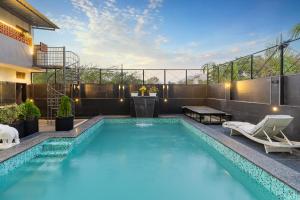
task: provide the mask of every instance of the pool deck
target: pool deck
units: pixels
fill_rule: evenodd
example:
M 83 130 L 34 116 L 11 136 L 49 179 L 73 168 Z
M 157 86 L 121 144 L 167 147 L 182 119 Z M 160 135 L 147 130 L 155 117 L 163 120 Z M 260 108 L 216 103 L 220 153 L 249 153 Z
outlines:
M 291 155 L 287 153 L 274 153 L 266 154 L 262 145 L 253 142 L 242 136 L 235 136 L 231 137 L 229 134 L 229 130 L 217 125 L 203 125 L 183 115 L 163 115 L 162 118 L 167 117 L 178 117 L 182 118 L 187 122 L 221 143 L 238 153 L 245 158 L 263 169 L 293 188 L 300 192 L 300 151 L 297 150 Z M 62 132 L 54 132 L 52 128 L 44 123 L 45 127 L 40 131 L 44 130 L 46 132 L 40 132 L 22 139 L 21 144 L 15 146 L 9 149 L 0 152 L 0 163 L 32 147 L 50 138 L 69 137 L 76 137 L 99 121 L 105 118 L 126 118 L 130 116 L 97 116 L 86 121 L 78 120 L 79 125 L 70 131 Z
M 50 132 L 55 131 L 55 124 L 54 120 L 50 120 L 40 119 L 39 122 L 39 131 L 42 132 Z M 74 119 L 74 126 L 75 128 L 86 121 L 88 119 Z

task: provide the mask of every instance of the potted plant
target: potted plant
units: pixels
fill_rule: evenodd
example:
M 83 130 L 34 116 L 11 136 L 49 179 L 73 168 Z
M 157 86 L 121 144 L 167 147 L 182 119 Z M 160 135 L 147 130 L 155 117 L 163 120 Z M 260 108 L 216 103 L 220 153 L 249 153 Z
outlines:
M 131 97 L 135 97 L 138 96 L 138 91 L 135 91 L 131 92 Z
M 74 125 L 74 117 L 72 113 L 72 109 L 71 102 L 70 98 L 67 96 L 62 96 L 60 100 L 59 108 L 57 114 L 57 115 L 55 123 L 56 131 L 65 131 L 72 130 Z
M 144 85 L 140 88 L 139 89 L 140 93 L 141 91 L 141 96 L 144 96 L 144 92 L 145 93 L 147 89 Z
M 13 105 L 9 105 L 3 106 L 0 107 L 0 124 L 5 124 L 10 126 L 16 128 L 19 134 L 20 139 L 21 138 L 25 136 L 24 133 L 24 124 L 23 120 L 18 119 L 20 110 L 18 105 L 14 104 Z
M 158 88 L 156 86 L 152 86 L 149 90 L 149 96 L 151 96 L 155 97 L 156 96 L 158 92 Z
M 19 109 L 20 109 L 19 116 L 20 119 L 24 120 L 24 136 L 27 136 L 31 134 L 35 133 L 39 131 L 39 127 L 38 120 L 39 119 L 41 115 L 40 110 L 34 103 L 32 100 L 27 99 L 24 103 L 20 104 Z

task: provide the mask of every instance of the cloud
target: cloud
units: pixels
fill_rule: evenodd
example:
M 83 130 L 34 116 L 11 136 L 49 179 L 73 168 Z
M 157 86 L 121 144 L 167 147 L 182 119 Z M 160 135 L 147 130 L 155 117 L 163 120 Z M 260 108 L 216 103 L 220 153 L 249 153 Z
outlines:
M 197 41 L 193 41 L 189 42 L 184 46 L 174 50 L 167 50 L 163 46 L 170 43 L 169 38 L 158 31 L 161 24 L 161 17 L 159 13 L 160 9 L 163 5 L 163 0 L 150 0 L 141 8 L 129 6 L 120 6 L 117 0 L 104 0 L 97 4 L 93 1 L 89 0 L 71 0 L 72 5 L 79 16 L 64 15 L 60 16 L 55 21 L 61 27 L 62 31 L 73 35 L 76 42 L 80 46 L 74 51 L 79 53 L 82 64 L 87 64 L 92 63 L 102 67 L 119 66 L 122 64 L 126 67 L 173 67 L 198 67 L 205 63 L 214 61 L 221 62 L 238 56 L 244 52 L 242 48 L 253 49 L 259 44 L 259 41 L 254 40 L 243 43 L 233 45 L 220 49 L 216 49 L 208 51 L 199 50 L 201 42 Z

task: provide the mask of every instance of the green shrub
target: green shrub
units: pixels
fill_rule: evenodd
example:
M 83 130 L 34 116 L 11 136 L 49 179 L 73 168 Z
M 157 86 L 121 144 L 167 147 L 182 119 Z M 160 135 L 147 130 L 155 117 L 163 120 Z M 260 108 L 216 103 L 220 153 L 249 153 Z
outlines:
M 21 119 L 28 120 L 32 120 L 36 118 L 39 118 L 41 115 L 39 108 L 30 100 L 28 98 L 25 103 L 23 103 L 19 106 L 20 110 L 19 117 Z
M 62 96 L 60 100 L 60 103 L 57 115 L 57 117 L 62 118 L 70 117 L 74 116 L 72 114 L 71 101 L 69 97 L 67 96 Z
M 158 93 L 158 88 L 156 86 L 152 86 L 149 90 L 150 93 Z
M 15 104 L 11 104 L 13 105 L 1 106 L 0 109 L 0 123 L 3 124 L 11 124 L 17 120 L 19 115 L 19 106 Z

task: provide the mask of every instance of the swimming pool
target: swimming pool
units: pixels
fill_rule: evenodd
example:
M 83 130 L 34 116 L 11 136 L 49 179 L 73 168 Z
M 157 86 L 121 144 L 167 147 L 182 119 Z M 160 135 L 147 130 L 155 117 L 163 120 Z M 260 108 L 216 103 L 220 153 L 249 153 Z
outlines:
M 101 199 L 110 200 L 125 199 L 132 200 L 137 199 L 142 200 L 162 199 L 182 200 L 205 199 L 239 200 L 274 199 L 298 199 L 297 193 L 291 188 L 285 185 L 226 147 L 211 138 L 183 120 L 173 119 L 146 119 L 141 122 L 134 119 L 105 119 L 100 122 L 75 139 L 65 138 L 48 140 L 35 147 L 29 152 L 25 152 L 22 159 L 26 158 L 26 163 L 12 170 L 9 167 L 15 164 L 0 165 L 0 200 L 12 199 L 17 200 L 43 200 L 64 199 L 68 200 L 91 199 Z M 271 187 L 273 181 L 277 181 L 274 188 Z

